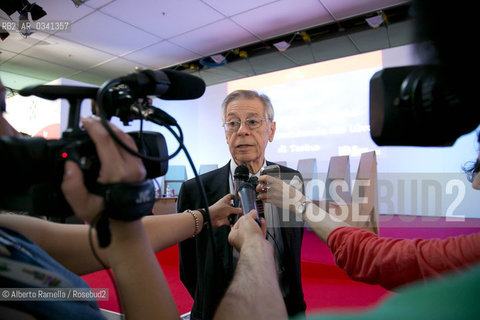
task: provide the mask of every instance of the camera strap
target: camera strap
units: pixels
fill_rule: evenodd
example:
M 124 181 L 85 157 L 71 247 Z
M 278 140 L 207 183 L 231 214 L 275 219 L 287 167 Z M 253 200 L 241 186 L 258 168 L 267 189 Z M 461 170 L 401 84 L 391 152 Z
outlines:
M 155 192 L 153 183 L 150 179 L 145 181 L 134 183 L 126 183 L 106 184 L 100 185 L 99 193 L 104 199 L 104 208 L 95 226 L 96 229 L 100 247 L 104 248 L 109 245 L 111 236 L 108 219 L 114 219 L 124 221 L 134 221 L 152 213 L 153 206 L 155 201 Z

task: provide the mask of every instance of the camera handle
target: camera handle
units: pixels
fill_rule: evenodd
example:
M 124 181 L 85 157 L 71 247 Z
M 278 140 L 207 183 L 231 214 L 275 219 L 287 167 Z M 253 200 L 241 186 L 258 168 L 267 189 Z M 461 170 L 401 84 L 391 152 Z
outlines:
M 69 104 L 69 108 L 68 125 L 63 134 L 64 137 L 71 135 L 73 133 L 78 133 L 80 130 L 79 125 L 81 104 L 84 99 L 95 99 L 98 89 L 97 87 L 70 86 L 66 85 L 34 85 L 23 88 L 18 93 L 23 96 L 27 96 L 34 95 L 47 100 L 55 100 L 61 98 L 63 98 L 67 100 Z
M 62 133 L 62 137 L 67 137 L 70 135 L 75 134 L 80 132 L 81 130 L 79 126 L 80 116 L 81 104 L 84 99 L 82 98 L 68 98 L 67 100 L 69 104 L 69 109 L 67 129 Z

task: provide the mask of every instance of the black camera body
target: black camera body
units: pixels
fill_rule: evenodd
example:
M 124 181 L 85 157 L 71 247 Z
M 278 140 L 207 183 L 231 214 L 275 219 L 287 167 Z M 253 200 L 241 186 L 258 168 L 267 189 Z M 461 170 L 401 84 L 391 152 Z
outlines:
M 18 92 L 23 96 L 36 96 L 47 100 L 66 99 L 69 103 L 67 128 L 63 133 L 61 139 L 49 140 L 38 137 L 0 137 L 0 176 L 2 180 L 0 187 L 0 209 L 14 211 L 22 211 L 32 215 L 39 215 L 63 219 L 74 214 L 61 191 L 65 161 L 70 160 L 75 161 L 83 171 L 84 182 L 89 191 L 104 197 L 107 202 L 112 194 L 112 186 L 103 186 L 97 182 L 101 164 L 97 154 L 96 146 L 85 131 L 79 127 L 81 103 L 85 99 L 92 99 L 92 113 L 100 117 L 103 125 L 114 141 L 127 152 L 142 159 L 147 174 L 146 179 L 152 179 L 165 175 L 168 169 L 168 161 L 184 148 L 182 131 L 175 119 L 160 109 L 154 107 L 149 96 L 154 96 L 166 100 L 183 100 L 196 99 L 202 96 L 205 90 L 205 83 L 201 78 L 173 70 L 143 70 L 107 81 L 100 87 L 42 85 L 26 87 Z M 167 128 L 179 143 L 178 149 L 169 156 L 164 136 L 160 132 L 146 131 L 130 132 L 137 146 L 136 150 L 129 147 L 118 138 L 108 123 L 111 117 L 118 117 L 126 126 L 133 120 L 146 120 Z M 143 185 L 151 190 L 153 203 L 153 184 L 149 181 Z M 125 187 L 115 189 L 125 193 Z M 126 219 L 138 217 L 138 212 Z M 141 213 L 148 214 L 148 210 L 140 209 Z
M 451 6 L 446 2 L 430 0 L 414 0 L 410 10 L 414 19 L 415 29 L 414 35 L 417 43 L 416 52 L 423 64 L 403 67 L 387 68 L 376 73 L 370 80 L 370 130 L 372 139 L 378 146 L 433 146 L 437 147 L 453 145 L 459 137 L 476 129 L 480 123 L 480 110 L 477 97 L 478 85 L 475 80 L 479 70 L 479 65 L 476 52 L 471 46 L 471 30 L 476 30 L 476 10 L 466 10 L 463 15 L 456 16 L 451 14 Z
M 200 98 L 205 90 L 205 83 L 201 78 L 173 70 L 144 70 L 107 81 L 100 88 L 94 87 L 43 85 L 27 87 L 19 91 L 20 95 L 27 96 L 33 95 L 49 100 L 66 99 L 69 103 L 68 125 L 60 140 L 49 140 L 33 137 L 0 137 L 0 174 L 2 181 L 0 188 L 0 209 L 25 212 L 29 214 L 63 218 L 73 215 L 73 211 L 64 198 L 61 190 L 65 161 L 72 160 L 79 164 L 83 172 L 85 185 L 90 192 L 102 195 L 102 186 L 96 182 L 100 168 L 100 163 L 95 146 L 86 132 L 79 127 L 81 102 L 85 99 L 91 99 L 96 102 L 92 106 L 92 112 L 100 116 L 107 131 L 118 144 L 128 152 L 142 159 L 147 172 L 147 180 L 165 175 L 168 168 L 168 160 L 176 155 L 183 145 L 183 135 L 175 119 L 163 111 L 152 106 L 151 101 L 147 96 L 153 95 L 166 100 L 186 100 Z M 113 116 L 118 117 L 126 126 L 133 120 L 148 120 L 168 128 L 175 136 L 180 145 L 176 152 L 169 156 L 165 139 L 161 133 L 141 131 L 128 133 L 135 139 L 138 151 L 131 149 L 118 139 L 107 122 Z M 179 135 L 174 132 L 171 127 L 177 128 Z
M 57 140 L 49 140 L 38 137 L 0 137 L 0 167 L 3 184 L 0 185 L 0 208 L 15 211 L 24 211 L 34 215 L 43 215 L 51 217 L 67 217 L 74 214 L 64 198 L 60 188 L 63 177 L 65 161 L 70 160 L 75 161 L 83 171 L 85 185 L 92 193 L 100 193 L 99 186 L 96 181 L 100 168 L 100 162 L 93 142 L 85 131 L 68 134 Z M 165 139 L 159 132 L 130 132 L 136 143 L 139 151 L 148 156 L 166 159 L 168 155 Z M 168 168 L 168 160 L 162 161 L 143 160 L 147 173 L 147 178 L 152 179 L 164 175 Z

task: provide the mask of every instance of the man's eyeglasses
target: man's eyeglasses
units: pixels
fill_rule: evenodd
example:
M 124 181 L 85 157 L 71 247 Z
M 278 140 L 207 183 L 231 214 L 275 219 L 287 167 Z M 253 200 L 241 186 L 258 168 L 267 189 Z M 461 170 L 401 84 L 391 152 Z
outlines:
M 249 128 L 247 129 L 253 130 L 258 128 L 262 126 L 263 122 L 268 120 L 268 118 L 263 119 L 257 118 L 250 118 L 252 119 L 247 119 L 244 121 L 235 120 L 224 122 L 223 126 L 226 132 L 232 132 L 230 133 L 236 132 L 238 131 L 242 123 L 243 123 Z

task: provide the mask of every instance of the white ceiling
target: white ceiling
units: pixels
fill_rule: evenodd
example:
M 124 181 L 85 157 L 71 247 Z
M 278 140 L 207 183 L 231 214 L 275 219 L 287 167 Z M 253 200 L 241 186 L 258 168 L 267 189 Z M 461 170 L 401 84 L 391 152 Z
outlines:
M 0 42 L 0 76 L 5 85 L 18 89 L 31 84 L 43 83 L 60 78 L 66 78 L 100 86 L 104 81 L 132 72 L 136 68 L 161 69 L 200 59 L 210 55 L 265 41 L 283 35 L 320 26 L 339 22 L 346 19 L 407 3 L 405 0 L 161 0 L 90 0 L 76 8 L 71 0 L 38 0 L 34 1 L 48 13 L 37 22 L 61 20 L 71 23 L 71 31 L 59 31 L 53 34 L 37 31 L 25 39 L 19 32 L 11 32 L 9 37 Z M 222 67 L 206 68 L 195 73 L 211 84 L 295 66 L 405 44 L 412 41 L 410 21 L 402 21 L 385 27 L 352 33 L 348 32 L 303 46 L 293 47 L 283 53 L 276 52 L 236 61 Z M 0 21 L 18 21 L 18 12 L 8 16 L 0 11 Z

